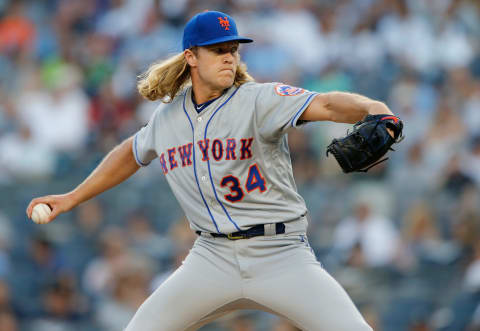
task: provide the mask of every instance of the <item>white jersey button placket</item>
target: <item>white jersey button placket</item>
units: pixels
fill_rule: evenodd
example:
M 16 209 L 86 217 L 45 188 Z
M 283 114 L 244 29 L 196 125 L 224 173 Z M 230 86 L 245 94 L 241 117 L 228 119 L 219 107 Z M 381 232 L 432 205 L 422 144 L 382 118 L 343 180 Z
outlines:
M 197 157 L 197 161 L 196 167 L 197 165 L 197 171 L 199 171 L 199 175 L 200 185 L 204 194 L 207 193 L 210 187 L 209 178 L 206 172 L 205 173 L 207 166 L 207 162 L 202 160 L 202 153 L 200 152 Z M 194 131 L 194 135 L 195 139 L 194 144 L 198 146 L 198 142 L 204 139 L 205 122 L 203 124 L 203 117 L 198 115 L 197 119 L 197 123 L 195 126 Z M 214 198 L 205 196 L 210 205 L 214 202 Z
M 203 135 L 204 127 L 201 122 L 202 122 L 203 118 L 200 116 L 198 117 L 197 118 L 197 125 L 195 125 L 194 132 L 195 139 L 198 141 L 203 139 Z

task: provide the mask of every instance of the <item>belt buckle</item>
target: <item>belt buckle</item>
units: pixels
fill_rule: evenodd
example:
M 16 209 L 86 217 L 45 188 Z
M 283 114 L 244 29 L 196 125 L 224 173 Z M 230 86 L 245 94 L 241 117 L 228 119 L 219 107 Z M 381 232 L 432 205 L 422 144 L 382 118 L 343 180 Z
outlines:
M 234 233 L 229 233 L 228 235 L 227 233 L 227 237 L 230 241 L 231 240 L 246 239 L 247 237 L 247 235 L 245 234 L 234 235 Z

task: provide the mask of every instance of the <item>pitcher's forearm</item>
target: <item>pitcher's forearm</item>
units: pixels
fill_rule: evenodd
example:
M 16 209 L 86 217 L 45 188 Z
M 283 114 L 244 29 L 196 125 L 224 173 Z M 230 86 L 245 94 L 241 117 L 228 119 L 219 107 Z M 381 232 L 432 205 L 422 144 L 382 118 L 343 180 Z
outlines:
M 327 94 L 327 108 L 331 110 L 332 112 L 333 121 L 345 123 L 354 123 L 362 119 L 369 114 L 391 114 L 390 109 L 383 103 L 379 101 L 373 100 L 364 96 L 356 94 L 343 92 L 332 92 Z
M 112 150 L 101 162 L 87 178 L 70 193 L 74 201 L 75 206 L 117 185 L 125 180 L 135 173 L 140 167 L 135 161 L 132 150 L 132 145 L 133 137 L 130 137 Z
M 383 103 L 358 94 L 343 92 L 330 92 L 317 95 L 307 109 L 300 118 L 301 120 L 314 121 L 322 121 L 326 120 L 343 123 L 355 123 L 361 120 L 368 114 L 392 114 L 391 110 Z

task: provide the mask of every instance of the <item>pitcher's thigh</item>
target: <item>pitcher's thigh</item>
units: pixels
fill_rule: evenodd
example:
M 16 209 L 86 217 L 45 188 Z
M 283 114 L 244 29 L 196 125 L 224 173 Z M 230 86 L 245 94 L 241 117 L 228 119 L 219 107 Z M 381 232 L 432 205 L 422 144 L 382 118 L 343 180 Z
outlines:
M 203 264 L 197 257 L 197 261 L 190 261 L 178 269 L 143 303 L 138 310 L 124 331 L 180 331 L 189 330 L 207 316 L 219 308 L 236 299 L 238 295 L 234 280 L 229 279 L 216 268 Z
M 249 288 L 249 296 L 255 301 L 270 308 L 280 315 L 284 315 L 304 331 L 372 331 L 371 327 L 367 324 L 345 291 L 319 264 L 308 264 L 301 267 L 293 266 L 289 271 L 253 282 Z

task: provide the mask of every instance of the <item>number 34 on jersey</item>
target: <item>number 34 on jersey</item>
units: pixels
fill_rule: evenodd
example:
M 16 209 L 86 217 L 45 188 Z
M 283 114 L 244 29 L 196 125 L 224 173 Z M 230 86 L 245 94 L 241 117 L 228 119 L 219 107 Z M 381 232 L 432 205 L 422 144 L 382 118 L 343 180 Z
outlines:
M 239 139 L 229 138 L 223 141 L 220 139 L 215 139 L 211 141 L 207 139 L 196 141 L 201 153 L 201 160 L 207 162 L 211 160 L 219 161 L 224 160 L 244 160 L 252 158 L 252 143 L 254 138 Z M 243 185 L 240 179 L 231 174 L 224 176 L 220 183 L 220 187 L 227 187 L 231 190 L 229 194 L 224 195 L 225 199 L 233 203 L 241 201 L 245 195 L 245 191 L 249 193 L 257 189 L 261 192 L 266 191 L 266 182 L 256 163 L 249 167 L 247 176 Z M 168 149 L 165 153 L 161 153 L 159 158 L 162 170 L 165 175 L 179 166 L 184 167 L 193 165 L 192 156 L 193 144 L 189 143 L 184 145 Z

